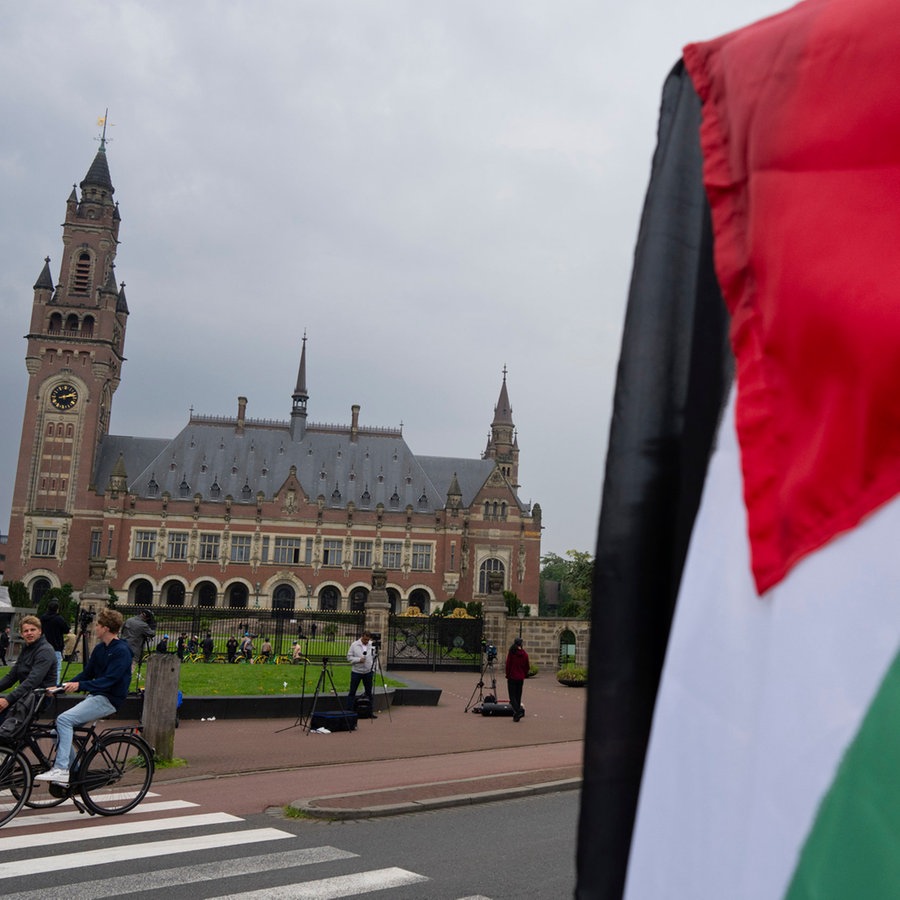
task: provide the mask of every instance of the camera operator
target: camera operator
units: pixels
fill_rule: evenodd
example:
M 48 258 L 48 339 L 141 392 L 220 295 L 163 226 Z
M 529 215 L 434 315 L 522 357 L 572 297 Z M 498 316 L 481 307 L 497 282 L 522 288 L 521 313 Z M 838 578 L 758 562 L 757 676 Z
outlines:
M 133 659 L 132 664 L 132 673 L 139 662 L 144 648 L 155 635 L 155 622 L 152 612 L 147 609 L 142 609 L 135 615 L 126 620 L 121 630 L 121 638 L 131 649 Z
M 350 644 L 346 659 L 352 664 L 347 702 L 347 709 L 352 711 L 354 707 L 354 700 L 360 681 L 363 685 L 364 694 L 368 699 L 374 711 L 373 685 L 376 648 L 372 641 L 372 634 L 365 630 L 357 640 Z M 373 714 L 370 718 L 378 718 Z

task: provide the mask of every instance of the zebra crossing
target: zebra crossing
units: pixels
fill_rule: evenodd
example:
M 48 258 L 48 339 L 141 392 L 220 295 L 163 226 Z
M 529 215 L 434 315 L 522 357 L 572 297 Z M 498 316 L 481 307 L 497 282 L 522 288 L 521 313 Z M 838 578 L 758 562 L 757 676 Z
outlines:
M 383 892 L 430 881 L 427 877 L 399 867 L 363 868 L 358 854 L 327 845 L 310 848 L 296 846 L 300 838 L 278 827 L 253 827 L 240 817 L 224 812 L 204 812 L 194 803 L 183 801 L 160 801 L 151 793 L 141 806 L 120 818 L 87 818 L 68 804 L 49 811 L 24 811 L 0 832 L 0 895 L 6 900 L 43 900 L 55 894 L 44 885 L 50 875 L 66 900 L 98 900 L 169 888 L 203 884 L 203 896 L 249 900 L 262 897 L 288 900 L 323 900 Z M 178 856 L 232 848 L 244 848 L 264 843 L 269 851 L 255 856 L 237 852 L 229 858 L 206 861 L 191 855 L 190 864 L 179 864 Z M 274 872 L 284 884 L 234 893 L 233 879 L 265 874 L 270 881 Z M 122 875 L 109 867 L 126 861 L 150 860 L 151 870 Z M 343 863 L 356 870 L 326 877 L 315 877 L 316 865 Z

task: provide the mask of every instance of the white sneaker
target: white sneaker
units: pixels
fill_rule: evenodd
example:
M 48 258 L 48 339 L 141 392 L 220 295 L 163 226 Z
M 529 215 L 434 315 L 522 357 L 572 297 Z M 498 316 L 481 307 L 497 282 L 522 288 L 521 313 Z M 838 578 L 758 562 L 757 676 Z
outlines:
M 69 780 L 69 771 L 65 769 L 55 767 L 48 771 L 35 776 L 35 780 L 45 781 L 49 781 L 60 784 L 68 784 Z

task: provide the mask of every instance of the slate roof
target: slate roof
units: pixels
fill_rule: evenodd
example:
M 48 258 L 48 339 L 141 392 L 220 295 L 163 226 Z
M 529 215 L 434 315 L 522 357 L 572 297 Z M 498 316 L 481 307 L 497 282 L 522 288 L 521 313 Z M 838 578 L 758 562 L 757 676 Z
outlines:
M 292 440 L 289 423 L 248 419 L 239 433 L 234 419 L 195 416 L 173 440 L 107 436 L 102 443 L 95 480 L 97 490 L 104 493 L 120 453 L 124 458 L 130 491 L 146 498 L 168 492 L 173 498 L 192 497 L 197 492 L 206 500 L 223 500 L 229 494 L 235 503 L 254 503 L 260 491 L 268 500 L 282 487 L 293 465 L 303 489 L 313 501 L 322 494 L 328 507 L 345 508 L 351 500 L 358 508 L 374 508 L 380 502 L 389 510 L 412 506 L 416 512 L 433 512 L 444 508 L 454 474 L 461 489 L 463 506 L 469 506 L 496 465 L 491 459 L 463 459 L 431 456 L 419 457 L 412 453 L 399 430 L 360 427 L 356 443 L 351 442 L 349 428 L 309 424 L 301 440 Z

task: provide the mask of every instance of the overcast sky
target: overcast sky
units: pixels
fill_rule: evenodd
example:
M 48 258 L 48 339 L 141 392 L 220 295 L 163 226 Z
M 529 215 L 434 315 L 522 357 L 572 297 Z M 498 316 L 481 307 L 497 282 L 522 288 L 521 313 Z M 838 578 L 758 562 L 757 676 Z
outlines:
M 0 34 L 0 255 L 0 531 L 7 532 L 26 387 L 24 355 L 34 284 L 47 255 L 58 281 L 66 197 L 86 173 L 97 149 L 97 118 L 109 106 L 108 160 L 122 219 L 116 278 L 125 282 L 130 310 L 123 381 L 114 399 L 111 432 L 171 438 L 185 425 L 191 407 L 204 414 L 234 414 L 238 395 L 248 396 L 248 417 L 288 419 L 304 328 L 308 335 L 309 420 L 349 424 L 351 403 L 361 404 L 360 425 L 403 426 L 406 441 L 417 454 L 478 457 L 484 449 L 505 366 L 519 440 L 521 497 L 544 508 L 544 551 L 593 550 L 613 384 L 634 242 L 653 150 L 661 85 L 684 43 L 715 36 L 785 7 L 771 0 L 584 0 L 465 0 L 140 2 L 6 2 Z

